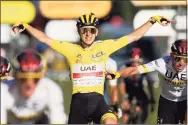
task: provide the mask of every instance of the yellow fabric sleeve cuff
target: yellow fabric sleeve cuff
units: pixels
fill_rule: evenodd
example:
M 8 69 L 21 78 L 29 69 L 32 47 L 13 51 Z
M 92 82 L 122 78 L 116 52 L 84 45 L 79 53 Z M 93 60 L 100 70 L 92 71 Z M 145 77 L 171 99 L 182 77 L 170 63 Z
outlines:
M 26 23 L 22 23 L 22 25 L 23 25 L 26 30 L 29 25 Z
M 153 22 L 155 22 L 153 23 L 158 22 L 160 25 L 162 22 L 161 18 L 162 19 L 166 21 L 168 21 L 168 19 L 167 18 L 162 16 L 157 15 L 150 18 L 150 20 L 151 24 Z
M 120 73 L 119 72 L 115 72 L 115 79 L 119 78 L 120 77 Z

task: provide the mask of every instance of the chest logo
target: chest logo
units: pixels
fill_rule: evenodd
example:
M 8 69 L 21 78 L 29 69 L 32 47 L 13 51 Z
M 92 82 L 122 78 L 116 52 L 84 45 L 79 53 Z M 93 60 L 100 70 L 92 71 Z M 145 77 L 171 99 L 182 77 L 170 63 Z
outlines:
M 176 86 L 180 86 L 184 84 L 186 84 L 187 78 L 186 79 L 186 74 L 184 73 L 178 74 L 178 72 L 173 72 L 169 70 L 167 70 L 165 74 L 166 79 L 165 77 L 165 79 L 167 82 L 172 84 Z
M 96 65 L 92 65 L 94 66 L 81 66 L 80 69 L 82 71 L 95 71 L 96 69 Z
M 98 52 L 96 54 L 92 54 L 91 57 L 92 60 L 95 61 L 99 61 L 103 60 L 103 55 L 104 55 L 106 54 L 102 51 Z

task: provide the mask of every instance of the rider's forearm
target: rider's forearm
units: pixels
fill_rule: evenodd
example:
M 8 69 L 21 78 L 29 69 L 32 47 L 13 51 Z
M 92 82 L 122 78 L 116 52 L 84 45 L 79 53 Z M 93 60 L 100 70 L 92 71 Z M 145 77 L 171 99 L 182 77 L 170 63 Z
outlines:
M 52 39 L 48 37 L 45 33 L 29 25 L 28 24 L 26 30 L 34 37 L 39 41 L 44 43 L 50 46 L 52 41 Z
M 133 75 L 140 74 L 139 69 L 136 67 L 126 67 L 128 68 L 124 68 L 119 71 L 118 71 L 120 75 L 120 77 L 127 77 Z
M 126 94 L 126 86 L 124 82 L 120 82 L 119 84 L 119 88 L 121 99 L 124 99 L 124 97 Z
M 109 86 L 110 88 L 110 93 L 111 101 L 112 105 L 116 104 L 118 101 L 118 91 L 117 86 Z
M 131 33 L 127 35 L 127 36 L 129 43 L 139 40 L 142 36 L 144 36 L 145 33 L 151 28 L 153 24 L 149 21 L 147 21 L 147 22 L 135 30 Z

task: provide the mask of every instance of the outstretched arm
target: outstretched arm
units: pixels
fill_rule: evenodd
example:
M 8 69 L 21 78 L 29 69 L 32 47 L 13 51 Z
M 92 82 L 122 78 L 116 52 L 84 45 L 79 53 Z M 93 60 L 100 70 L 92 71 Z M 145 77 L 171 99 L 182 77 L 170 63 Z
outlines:
M 111 80 L 112 79 L 116 79 L 120 77 L 126 78 L 127 77 L 132 75 L 141 74 L 139 71 L 138 67 L 128 67 L 124 68 L 120 70 L 117 72 L 115 72 L 107 71 L 107 77 L 106 75 L 107 79 Z
M 37 29 L 27 24 L 23 23 L 21 23 L 13 25 L 12 29 L 15 34 L 18 32 L 16 31 L 17 29 L 19 34 L 20 33 L 24 31 L 25 30 L 26 30 L 34 37 L 39 41 L 44 43 L 48 45 L 49 46 L 51 46 L 51 44 L 53 40 L 54 39 L 52 39 L 45 34 L 44 32 L 40 31 Z
M 141 74 L 139 71 L 138 67 L 126 67 L 128 68 L 124 68 L 119 71 L 120 77 L 124 77 L 124 78 L 132 75 Z
M 145 33 L 151 28 L 153 24 L 149 21 L 146 22 L 146 23 L 141 26 L 137 29 L 133 31 L 133 32 L 127 35 L 128 42 L 130 43 L 138 40 L 143 36 L 144 36 Z
M 26 30 L 34 37 L 39 41 L 46 44 L 53 49 L 58 52 L 62 54 L 67 57 L 71 56 L 72 53 L 73 55 L 74 54 L 76 50 L 74 49 L 71 50 L 71 53 L 70 52 L 70 48 L 74 48 L 75 47 L 71 42 L 67 42 L 57 41 L 47 36 L 44 32 L 40 31 L 37 29 L 27 24 L 23 23 L 18 23 L 20 24 L 15 24 L 12 28 L 13 32 L 16 33 L 17 33 L 18 30 L 18 33 L 24 32 L 22 31 Z
M 127 35 L 128 42 L 130 43 L 138 40 L 143 36 L 144 36 L 145 33 L 151 28 L 154 23 L 155 25 L 155 22 L 157 22 L 163 26 L 167 26 L 169 23 L 173 21 L 174 20 L 169 20 L 166 18 L 162 16 L 155 16 L 153 17 L 152 17 L 144 24 L 135 30 L 131 33 Z
M 150 62 L 146 64 L 140 65 L 136 67 L 129 67 L 123 68 L 117 72 L 115 72 L 107 71 L 107 79 L 115 79 L 120 77 L 124 77 L 125 78 L 132 75 L 141 74 L 151 72 L 157 70 L 160 66 L 160 68 L 164 68 L 165 66 L 165 62 L 166 58 L 168 59 L 168 57 L 167 57 L 163 58 L 160 58 L 151 62 Z
M 103 49 L 106 53 L 110 55 L 112 53 L 116 51 L 130 43 L 138 40 L 151 28 L 153 24 L 157 22 L 163 26 L 167 26 L 171 21 L 172 23 L 172 20 L 168 20 L 167 18 L 160 16 L 156 16 L 152 17 L 144 24 L 137 29 L 135 30 L 131 33 L 127 35 L 126 35 L 114 40 L 115 39 L 105 40 L 103 43 Z M 112 46 L 114 47 L 109 47 L 109 45 Z

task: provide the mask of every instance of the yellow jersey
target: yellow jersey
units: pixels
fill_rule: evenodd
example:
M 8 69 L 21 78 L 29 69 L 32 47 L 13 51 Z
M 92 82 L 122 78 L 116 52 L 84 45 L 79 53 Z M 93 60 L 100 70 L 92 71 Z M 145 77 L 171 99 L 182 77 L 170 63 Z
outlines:
M 128 40 L 126 36 L 125 36 L 118 39 L 99 41 L 94 42 L 89 48 L 82 48 L 80 45 L 68 42 L 64 42 L 53 40 L 51 47 L 51 48 L 64 55 L 67 59 L 70 66 L 71 76 L 72 81 L 73 85 L 73 89 L 72 94 L 79 93 L 86 93 L 95 92 L 99 93 L 103 95 L 104 88 L 105 72 L 105 65 L 108 58 L 110 54 L 127 45 L 128 44 Z

